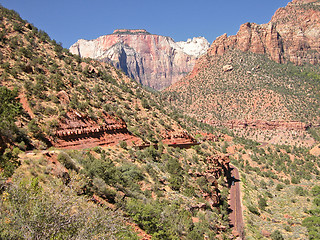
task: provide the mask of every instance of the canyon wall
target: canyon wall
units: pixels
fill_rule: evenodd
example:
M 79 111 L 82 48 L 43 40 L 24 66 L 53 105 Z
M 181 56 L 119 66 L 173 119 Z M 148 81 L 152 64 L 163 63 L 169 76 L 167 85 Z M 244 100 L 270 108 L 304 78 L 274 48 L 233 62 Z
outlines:
M 229 37 L 225 34 L 217 38 L 213 43 L 208 51 L 209 55 L 222 55 L 229 49 L 238 49 L 242 51 L 249 51 L 260 54 L 267 54 L 273 60 L 279 63 L 290 62 L 300 65 L 304 63 L 318 64 L 320 57 L 320 44 L 319 40 L 320 34 L 320 3 L 316 0 L 294 0 L 285 7 L 277 10 L 269 23 L 260 25 L 253 23 L 246 23 L 240 26 L 240 29 L 236 35 Z
M 146 30 L 137 30 L 117 29 L 113 34 L 102 36 L 94 40 L 79 40 L 70 47 L 70 51 L 83 57 L 88 57 L 106 62 L 109 62 L 126 73 L 130 77 L 144 85 L 159 90 L 171 85 L 179 80 L 192 70 L 196 60 L 200 55 L 204 54 L 209 47 L 208 41 L 202 37 L 190 39 L 186 42 L 175 42 L 172 38 L 148 33 Z

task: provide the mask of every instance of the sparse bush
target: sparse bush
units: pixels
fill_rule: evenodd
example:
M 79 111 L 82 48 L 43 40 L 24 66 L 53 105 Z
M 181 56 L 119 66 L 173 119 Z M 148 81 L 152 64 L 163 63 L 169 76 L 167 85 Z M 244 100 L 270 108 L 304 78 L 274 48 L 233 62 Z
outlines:
M 300 179 L 297 177 L 292 177 L 291 179 L 291 183 L 294 184 L 299 184 L 300 183 Z
M 119 144 L 121 148 L 126 149 L 127 147 L 127 142 L 125 141 L 120 141 L 120 143 Z
M 146 109 L 150 109 L 150 106 L 147 100 L 148 99 L 143 98 L 141 102 L 142 107 Z
M 283 184 L 277 184 L 276 189 L 278 191 L 282 190 L 284 188 Z
M 314 196 L 316 196 L 320 195 L 320 186 L 316 185 L 318 186 L 314 186 L 311 190 L 311 194 Z
M 73 170 L 78 171 L 78 169 L 75 162 L 74 161 L 68 154 L 64 152 L 61 152 L 59 153 L 57 158 L 60 163 L 64 165 L 67 169 L 69 169 Z
M 300 186 L 297 186 L 295 189 L 295 194 L 299 195 L 300 196 L 305 196 L 306 194 L 305 190 Z
M 320 205 L 320 196 L 316 197 L 315 197 L 313 201 L 313 202 L 318 208 Z
M 271 237 L 272 240 L 284 240 L 284 238 L 279 230 L 274 230 L 276 231 L 272 232 Z
M 249 205 L 248 208 L 249 211 L 254 214 L 260 216 L 260 213 L 256 207 L 252 205 Z
M 261 197 L 260 197 L 258 202 L 259 208 L 263 211 L 265 211 L 265 209 L 267 206 L 267 202 L 265 198 Z
M 123 218 L 116 212 L 109 210 L 105 207 L 88 203 L 87 199 L 80 198 L 73 194 L 71 189 L 62 185 L 60 189 L 56 186 L 52 186 L 48 188 L 42 188 L 39 183 L 37 177 L 30 180 L 14 179 L 13 184 L 9 186 L 1 196 L 0 201 L 0 238 L 4 239 L 85 239 L 137 239 L 136 236 L 128 231 L 123 222 Z

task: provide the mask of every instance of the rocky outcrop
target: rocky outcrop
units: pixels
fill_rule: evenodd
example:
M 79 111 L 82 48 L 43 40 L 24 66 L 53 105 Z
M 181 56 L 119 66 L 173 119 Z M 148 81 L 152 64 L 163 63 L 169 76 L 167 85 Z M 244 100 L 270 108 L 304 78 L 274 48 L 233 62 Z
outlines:
M 158 90 L 162 89 L 176 82 L 190 72 L 194 66 L 196 60 L 200 55 L 205 53 L 209 46 L 208 41 L 201 37 L 190 39 L 186 42 L 175 42 L 172 38 L 168 37 L 151 34 L 144 30 L 133 30 L 122 29 L 115 30 L 113 34 L 102 36 L 94 40 L 85 40 L 81 39 L 71 46 L 70 51 L 83 57 L 88 57 L 111 63 L 117 68 L 122 70 L 129 76 L 142 84 Z
M 225 34 L 215 40 L 208 51 L 209 55 L 222 55 L 229 49 L 237 49 L 245 52 L 248 51 L 259 54 L 267 54 L 273 60 L 279 63 L 292 62 L 299 65 L 305 63 L 318 64 L 320 59 L 320 44 L 319 40 L 320 34 L 320 6 L 318 0 L 294 0 L 285 7 L 277 10 L 269 23 L 260 25 L 253 23 L 246 23 L 241 26 L 237 34 L 229 37 Z
M 163 140 L 162 139 L 163 144 L 172 145 L 191 144 L 195 144 L 196 142 L 196 140 L 185 131 L 172 131 L 170 132 L 168 131 L 164 133 L 163 132 L 161 136 Z
M 228 156 L 212 156 L 207 158 L 206 160 L 208 167 L 204 172 L 195 172 L 190 169 L 188 174 L 195 178 L 205 177 L 205 178 L 208 183 L 209 187 L 210 188 L 202 191 L 202 196 L 212 208 L 217 207 L 221 202 L 220 198 L 221 196 L 217 180 L 222 176 L 226 178 L 228 182 L 230 181 L 231 177 L 230 160 Z
M 133 136 L 128 130 L 126 124 L 123 120 L 116 117 L 111 116 L 106 113 L 102 113 L 101 119 L 103 123 L 99 123 L 95 120 L 87 116 L 81 114 L 74 110 L 68 112 L 65 117 L 61 120 L 57 129 L 55 133 L 55 137 L 52 141 L 54 146 L 59 148 L 74 149 L 79 149 L 107 145 L 115 145 L 122 141 L 126 141 L 130 145 L 135 144 L 139 145 L 143 142 L 140 138 Z
M 223 72 L 226 72 L 234 70 L 232 69 L 234 68 L 230 65 L 224 65 L 223 68 Z
M 311 127 L 311 124 L 295 121 L 279 121 L 281 120 L 276 121 L 254 120 L 230 120 L 232 121 L 220 122 L 216 121 L 212 121 L 208 122 L 210 124 L 214 126 L 224 126 L 232 129 L 235 128 L 251 128 L 265 130 L 300 130 L 304 131 Z
M 190 135 L 185 131 L 183 130 L 181 131 L 178 130 L 174 131 L 163 131 L 161 134 L 161 143 L 172 147 L 187 148 L 189 148 L 196 145 L 199 145 L 199 143 Z M 148 144 L 147 144 L 136 146 L 140 149 L 142 149 L 152 146 L 158 147 L 158 144 L 156 143 L 150 143 Z

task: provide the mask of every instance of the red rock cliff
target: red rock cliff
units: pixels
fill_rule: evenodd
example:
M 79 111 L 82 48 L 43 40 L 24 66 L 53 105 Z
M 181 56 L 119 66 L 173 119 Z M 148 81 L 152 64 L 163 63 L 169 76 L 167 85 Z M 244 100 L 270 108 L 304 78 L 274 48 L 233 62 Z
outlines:
M 208 51 L 212 55 L 223 55 L 229 49 L 235 48 L 244 51 L 249 51 L 260 54 L 266 54 L 274 61 L 281 63 L 290 61 L 298 65 L 305 63 L 318 64 L 320 57 L 320 2 L 316 0 L 294 0 L 285 7 L 277 10 L 269 23 L 260 25 L 253 23 L 246 23 L 241 25 L 240 29 L 236 35 L 228 37 L 226 34 L 216 39 Z

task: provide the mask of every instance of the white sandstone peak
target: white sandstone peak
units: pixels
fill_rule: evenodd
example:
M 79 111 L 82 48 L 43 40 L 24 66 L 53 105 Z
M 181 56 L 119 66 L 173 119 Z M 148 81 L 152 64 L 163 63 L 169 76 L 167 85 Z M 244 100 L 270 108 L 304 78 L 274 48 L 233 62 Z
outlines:
M 189 55 L 191 55 L 197 57 L 198 57 L 206 53 L 210 45 L 210 43 L 203 37 L 195 37 L 192 39 L 188 39 L 185 43 L 184 41 L 176 42 L 176 43 L 182 50 L 184 52 Z

